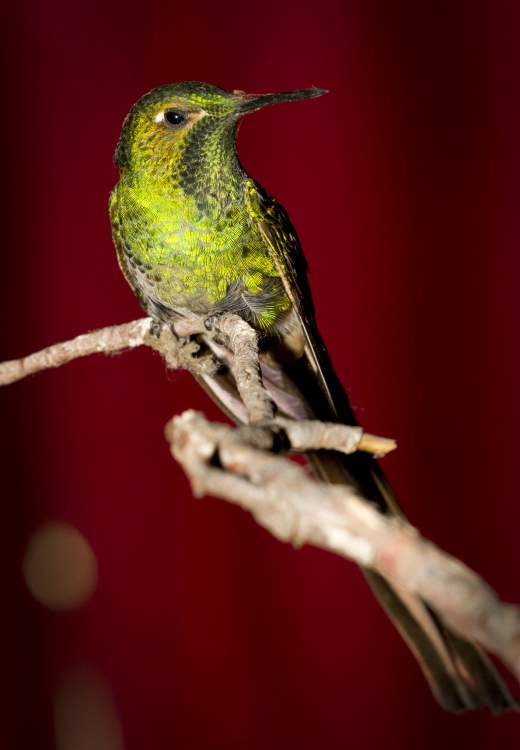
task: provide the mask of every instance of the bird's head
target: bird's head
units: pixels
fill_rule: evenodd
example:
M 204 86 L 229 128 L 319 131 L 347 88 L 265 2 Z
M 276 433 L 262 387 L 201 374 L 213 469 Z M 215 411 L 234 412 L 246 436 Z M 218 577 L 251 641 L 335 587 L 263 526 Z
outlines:
M 134 106 L 125 120 L 115 156 L 115 162 L 122 169 L 128 166 L 138 169 L 147 163 L 154 163 L 157 168 L 178 160 L 189 144 L 191 152 L 211 150 L 210 143 L 214 150 L 220 147 L 225 150 L 226 145 L 234 146 L 235 125 L 243 115 L 272 104 L 321 96 L 327 91 L 315 88 L 265 95 L 247 95 L 240 91 L 228 92 L 210 84 L 198 82 L 181 82 L 156 88 L 141 98 Z

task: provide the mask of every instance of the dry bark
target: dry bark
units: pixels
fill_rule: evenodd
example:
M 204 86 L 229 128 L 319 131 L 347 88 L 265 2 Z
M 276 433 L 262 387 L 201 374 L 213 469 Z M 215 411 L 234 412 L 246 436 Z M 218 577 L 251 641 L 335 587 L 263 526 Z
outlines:
M 520 681 L 520 608 L 502 602 L 485 581 L 464 564 L 421 537 L 415 528 L 395 518 L 384 516 L 347 486 L 326 484 L 314 481 L 299 465 L 255 448 L 242 439 L 244 434 L 225 425 L 208 422 L 202 414 L 190 410 L 172 419 L 166 430 L 172 453 L 186 471 L 196 496 L 210 494 L 238 505 L 251 512 L 257 521 L 279 539 L 297 546 L 311 544 L 343 556 L 379 573 L 396 587 L 422 599 L 435 611 L 445 625 L 464 638 L 475 641 L 484 648 L 500 657 Z M 215 466 L 215 455 L 220 466 Z
M 311 544 L 341 555 L 381 574 L 396 587 L 424 600 L 448 627 L 500 657 L 520 681 L 520 608 L 502 602 L 485 581 L 463 564 L 420 536 L 416 529 L 401 520 L 384 516 L 346 486 L 331 486 L 315 481 L 295 463 L 255 447 L 254 430 L 283 430 L 292 450 L 332 449 L 347 453 L 362 449 L 381 455 L 396 447 L 393 441 L 362 433 L 361 428 L 313 421 L 295 421 L 275 417 L 273 403 L 261 381 L 256 334 L 242 319 L 234 315 L 220 316 L 212 333 L 207 332 L 204 320 L 195 317 L 178 321 L 175 326 L 176 336 L 164 326 L 158 337 L 149 332 L 151 320 L 147 318 L 93 332 L 50 347 L 24 358 L 0 364 L 0 385 L 6 385 L 41 370 L 62 365 L 76 358 L 96 353 L 113 354 L 145 344 L 161 352 L 169 367 L 189 369 L 197 375 L 214 373 L 220 364 L 213 353 L 200 353 L 199 343 L 181 338 L 196 334 L 224 337 L 226 345 L 233 355 L 229 360 L 241 396 L 248 411 L 250 427 L 236 429 L 207 421 L 203 415 L 190 411 L 172 419 L 166 430 L 172 453 L 187 472 L 195 495 L 210 494 L 239 505 L 252 513 L 258 522 L 279 539 L 296 545 Z

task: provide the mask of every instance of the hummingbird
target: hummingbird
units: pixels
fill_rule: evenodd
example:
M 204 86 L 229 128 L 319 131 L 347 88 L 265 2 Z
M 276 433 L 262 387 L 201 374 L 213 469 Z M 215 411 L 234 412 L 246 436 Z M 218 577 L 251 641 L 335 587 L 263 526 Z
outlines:
M 157 331 L 164 324 L 174 330 L 175 321 L 187 316 L 202 316 L 211 327 L 220 314 L 236 313 L 259 333 L 262 376 L 281 414 L 296 419 L 310 418 L 353 425 L 358 423 L 317 327 L 306 262 L 296 232 L 284 208 L 247 173 L 239 160 L 236 143 L 237 125 L 243 116 L 267 106 L 319 97 L 329 92 L 316 88 L 252 96 L 239 91 L 229 92 L 208 83 L 189 81 L 160 86 L 142 97 L 132 108 L 124 122 L 114 159 L 121 176 L 110 197 L 109 209 L 113 238 L 121 270 L 147 314 L 152 318 Z M 436 699 L 446 709 L 456 713 L 486 706 L 496 715 L 519 706 L 481 647 L 450 632 L 423 601 L 402 591 L 373 571 L 362 571 L 382 605 L 417 658 Z M 360 451 L 347 456 L 330 450 L 308 453 L 308 460 L 319 480 L 349 485 L 384 513 L 406 519 L 376 458 Z M 218 374 L 198 376 L 199 382 L 227 414 L 239 424 L 246 420 L 244 407 L 224 362 Z

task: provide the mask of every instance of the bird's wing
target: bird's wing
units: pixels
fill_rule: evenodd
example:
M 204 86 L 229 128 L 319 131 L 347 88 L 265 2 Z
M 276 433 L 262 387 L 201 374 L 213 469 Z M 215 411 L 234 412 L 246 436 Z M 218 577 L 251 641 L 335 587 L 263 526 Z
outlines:
M 343 421 L 338 413 L 334 395 L 331 391 L 327 375 L 328 355 L 316 325 L 312 297 L 308 279 L 308 266 L 295 230 L 284 208 L 253 181 L 247 180 L 247 205 L 250 216 L 258 230 L 284 285 L 285 290 L 299 321 L 304 336 L 306 357 L 327 400 L 330 411 L 329 421 Z M 350 418 L 355 422 L 353 413 Z

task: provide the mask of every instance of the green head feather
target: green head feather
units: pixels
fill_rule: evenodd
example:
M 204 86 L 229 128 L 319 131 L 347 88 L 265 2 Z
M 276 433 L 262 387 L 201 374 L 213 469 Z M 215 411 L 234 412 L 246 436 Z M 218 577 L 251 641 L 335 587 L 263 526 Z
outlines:
M 155 88 L 136 103 L 125 120 L 115 156 L 122 177 L 112 197 L 111 214 L 122 268 L 144 306 L 152 313 L 161 309 L 209 315 L 218 310 L 226 311 L 226 305 L 244 308 L 244 316 L 261 328 L 271 328 L 291 307 L 280 276 L 280 266 L 274 261 L 259 226 L 267 218 L 258 206 L 275 202 L 244 172 L 236 153 L 236 123 L 244 114 L 275 103 L 319 96 L 325 91 L 312 89 L 260 96 L 249 95 L 236 91 L 231 93 L 207 83 L 183 82 Z

